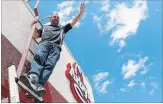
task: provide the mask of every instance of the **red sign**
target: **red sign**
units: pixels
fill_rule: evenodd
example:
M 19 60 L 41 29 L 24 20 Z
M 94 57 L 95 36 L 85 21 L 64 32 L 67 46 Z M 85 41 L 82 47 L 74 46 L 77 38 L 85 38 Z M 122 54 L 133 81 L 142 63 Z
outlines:
M 68 65 L 67 63 L 67 70 L 65 72 L 66 77 L 69 79 L 70 83 L 70 88 L 73 95 L 75 99 L 76 99 L 78 103 L 90 103 L 90 101 L 88 91 L 85 85 L 83 80 L 83 76 L 81 71 L 77 65 L 75 62 L 72 66 L 71 66 L 70 62 Z

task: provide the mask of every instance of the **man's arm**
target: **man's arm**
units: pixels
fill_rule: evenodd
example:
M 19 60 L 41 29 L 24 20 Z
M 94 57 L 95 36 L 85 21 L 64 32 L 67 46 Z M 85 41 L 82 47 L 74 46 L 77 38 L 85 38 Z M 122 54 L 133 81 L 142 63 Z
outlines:
M 71 24 L 70 22 L 71 27 L 72 27 L 77 23 L 84 12 L 85 6 L 85 4 L 83 2 L 80 7 L 80 12 L 73 20 Z
M 36 39 L 40 38 L 40 34 L 42 34 L 41 31 L 37 30 L 35 26 L 34 35 L 33 33 L 33 38 Z M 38 17 L 37 15 L 31 23 L 31 29 L 33 25 L 38 22 Z

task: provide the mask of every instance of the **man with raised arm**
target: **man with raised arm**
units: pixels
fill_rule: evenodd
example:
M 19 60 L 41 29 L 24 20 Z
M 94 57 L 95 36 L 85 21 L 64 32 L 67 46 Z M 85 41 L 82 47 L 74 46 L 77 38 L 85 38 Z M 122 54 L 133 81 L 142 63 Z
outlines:
M 60 53 L 62 49 L 61 45 L 63 44 L 63 41 L 66 33 L 72 29 L 79 20 L 84 12 L 85 6 L 85 5 L 83 2 L 80 7 L 80 11 L 78 15 L 74 18 L 72 22 L 67 24 L 64 26 L 59 26 L 59 21 L 60 19 L 58 14 L 56 13 L 52 14 L 50 18 L 50 24 L 48 25 L 44 25 L 42 30 L 37 31 L 40 35 L 42 37 L 40 42 L 36 50 L 36 54 L 34 55 L 34 59 L 31 63 L 31 69 L 28 74 L 23 74 L 25 75 L 20 76 L 20 81 L 21 81 L 28 87 L 37 94 L 37 95 L 42 96 L 45 94 L 45 88 L 43 87 L 46 82 L 49 78 L 52 73 L 55 66 L 57 62 L 60 58 Z M 38 22 L 38 17 L 36 17 L 32 23 L 32 27 L 33 25 L 33 24 Z

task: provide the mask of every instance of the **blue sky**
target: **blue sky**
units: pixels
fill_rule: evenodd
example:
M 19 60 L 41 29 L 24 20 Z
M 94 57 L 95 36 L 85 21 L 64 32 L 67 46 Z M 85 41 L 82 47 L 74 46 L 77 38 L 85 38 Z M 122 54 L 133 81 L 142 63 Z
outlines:
M 65 39 L 65 42 L 73 55 L 78 62 L 85 74 L 88 78 L 92 85 L 94 94 L 95 102 L 162 102 L 162 11 L 162 0 L 136 1 L 132 1 L 128 0 L 124 1 L 118 1 L 109 0 L 105 1 L 84 1 L 86 5 L 85 13 L 81 19 L 78 23 L 67 35 Z M 54 12 L 58 12 L 61 19 L 60 23 L 63 25 L 72 21 L 73 17 L 79 13 L 80 1 L 52 1 L 40 0 L 39 8 L 39 18 L 42 18 L 51 14 Z M 33 9 L 35 0 L 31 0 L 29 4 Z

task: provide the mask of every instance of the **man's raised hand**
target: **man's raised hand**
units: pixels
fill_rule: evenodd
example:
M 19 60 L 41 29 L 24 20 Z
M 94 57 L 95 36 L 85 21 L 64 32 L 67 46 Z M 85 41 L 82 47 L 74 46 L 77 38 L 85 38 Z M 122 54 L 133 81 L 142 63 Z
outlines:
M 83 14 L 85 9 L 85 4 L 83 3 L 81 3 L 80 8 L 80 13 Z

